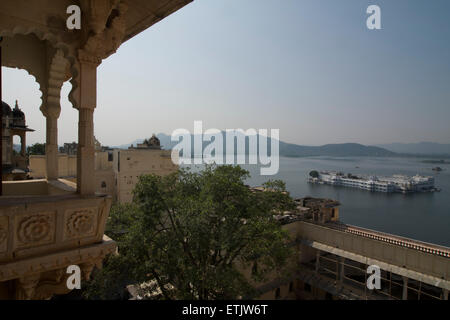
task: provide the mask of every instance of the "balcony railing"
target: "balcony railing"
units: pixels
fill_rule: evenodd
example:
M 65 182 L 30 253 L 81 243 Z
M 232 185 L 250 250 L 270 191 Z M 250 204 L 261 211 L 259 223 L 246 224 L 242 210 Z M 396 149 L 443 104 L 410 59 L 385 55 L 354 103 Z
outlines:
M 94 265 L 101 262 L 106 255 L 115 251 L 116 247 L 115 242 L 104 236 L 105 223 L 108 216 L 111 204 L 111 198 L 105 195 L 80 196 L 76 191 L 76 184 L 63 180 L 54 181 L 38 180 L 3 182 L 4 195 L 0 197 L 0 287 L 2 282 L 17 279 L 25 279 L 38 275 L 33 287 L 39 288 L 39 280 L 44 281 L 42 277 L 47 277 L 51 271 L 58 280 L 57 274 L 65 274 L 65 268 L 70 265 L 79 264 L 87 278 Z M 33 299 L 37 297 L 29 292 L 25 295 L 19 295 L 19 298 Z M 49 297 L 52 293 L 47 291 L 42 297 Z

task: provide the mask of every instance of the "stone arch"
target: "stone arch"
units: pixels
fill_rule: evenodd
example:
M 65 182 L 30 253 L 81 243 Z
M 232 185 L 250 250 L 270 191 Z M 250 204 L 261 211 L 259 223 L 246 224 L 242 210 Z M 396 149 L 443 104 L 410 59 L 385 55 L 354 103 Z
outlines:
M 24 134 L 16 133 L 18 132 L 14 132 L 11 134 L 11 138 L 13 146 L 13 151 L 15 142 L 14 144 L 15 137 L 18 137 L 20 140 L 21 151 L 19 152 L 18 152 L 21 156 L 25 156 L 25 155 L 23 151 L 27 152 L 23 148 L 26 144 L 26 139 Z
M 60 35 L 40 30 L 40 29 L 31 27 L 27 28 L 22 26 L 18 26 L 13 29 L 4 29 L 0 30 L 0 37 L 9 38 L 13 39 L 16 36 L 25 36 L 32 35 L 41 41 L 47 41 L 55 51 L 55 55 L 52 59 L 46 75 L 46 72 L 37 72 L 24 61 L 17 60 L 12 63 L 6 63 L 2 62 L 2 66 L 21 69 L 26 71 L 35 78 L 42 95 L 41 98 L 42 101 L 41 108 L 45 105 L 46 91 L 50 88 L 48 88 L 45 80 L 52 81 L 53 84 L 48 87 L 55 85 L 60 78 L 59 70 L 62 57 L 68 61 L 69 65 L 68 69 L 71 77 L 72 89 L 71 93 L 69 95 L 69 100 L 75 108 L 74 100 L 70 97 L 73 91 L 78 87 L 78 83 L 73 79 L 76 79 L 79 72 L 79 67 L 76 56 L 76 50 L 62 40 Z M 53 93 L 55 88 L 51 88 Z M 54 80 L 51 76 L 55 76 Z

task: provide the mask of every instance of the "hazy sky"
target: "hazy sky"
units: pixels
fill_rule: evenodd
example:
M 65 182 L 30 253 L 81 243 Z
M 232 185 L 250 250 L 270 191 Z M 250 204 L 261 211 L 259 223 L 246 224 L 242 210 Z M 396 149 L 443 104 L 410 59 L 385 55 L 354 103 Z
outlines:
M 98 101 L 95 116 L 95 135 L 105 145 L 120 145 L 161 132 L 169 134 L 178 127 L 193 130 L 194 120 L 202 120 L 205 128 L 280 129 L 280 140 L 309 145 L 351 142 L 367 144 L 430 141 L 450 144 L 450 0 L 344 0 L 196 0 L 189 5 L 124 44 L 115 55 L 105 60 L 98 70 Z M 13 107 L 16 98 L 27 116 L 28 125 L 37 131 L 28 135 L 28 143 L 45 142 L 45 119 L 39 110 L 40 93 L 34 79 L 25 72 L 4 68 L 3 98 Z M 67 100 L 70 84 L 65 84 L 62 94 L 62 113 L 59 122 L 59 143 L 77 141 L 78 113 Z M 372 4 L 380 5 L 382 15 L 382 30 L 371 31 L 366 28 L 366 8 Z

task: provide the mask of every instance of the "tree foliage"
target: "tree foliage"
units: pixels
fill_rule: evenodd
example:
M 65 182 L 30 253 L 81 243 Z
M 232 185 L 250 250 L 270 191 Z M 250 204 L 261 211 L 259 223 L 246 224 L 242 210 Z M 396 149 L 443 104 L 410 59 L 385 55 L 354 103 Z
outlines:
M 31 146 L 27 147 L 27 154 L 30 155 L 45 155 L 45 143 L 36 143 Z
M 115 290 L 114 285 L 123 280 L 138 283 L 152 280 L 156 281 L 165 299 L 233 299 L 239 296 L 248 296 L 255 292 L 249 280 L 262 281 L 270 271 L 281 270 L 290 252 L 287 233 L 272 216 L 293 207 L 293 202 L 282 181 L 270 181 L 263 185 L 268 192 L 254 191 L 245 185 L 245 180 L 250 177 L 248 172 L 239 167 L 227 166 L 207 166 L 203 171 L 195 173 L 182 169 L 175 173 L 164 177 L 153 175 L 142 175 L 134 190 L 134 200 L 131 205 L 115 207 L 111 212 L 107 227 L 107 233 L 119 243 L 119 256 L 107 261 L 104 269 L 98 273 L 91 285 L 91 295 L 106 299 L 109 295 L 100 290 Z M 241 272 L 242 268 L 250 268 L 255 264 L 259 265 L 252 274 L 253 279 L 246 279 Z
M 310 172 L 309 175 L 314 178 L 318 178 L 319 176 L 319 172 L 315 170 L 314 170 Z

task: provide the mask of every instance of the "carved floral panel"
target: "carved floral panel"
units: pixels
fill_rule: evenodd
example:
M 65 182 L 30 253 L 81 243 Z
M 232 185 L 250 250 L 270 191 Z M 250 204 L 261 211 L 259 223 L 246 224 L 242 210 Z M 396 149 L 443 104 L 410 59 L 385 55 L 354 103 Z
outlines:
M 82 238 L 96 235 L 97 230 L 98 208 L 94 207 L 90 208 L 75 209 L 67 210 L 65 215 L 64 230 L 64 239 L 71 239 Z
M 54 242 L 55 234 L 55 212 L 45 212 L 41 213 L 37 213 L 19 216 L 16 217 L 16 232 L 15 236 L 16 240 L 16 247 L 33 247 Z

